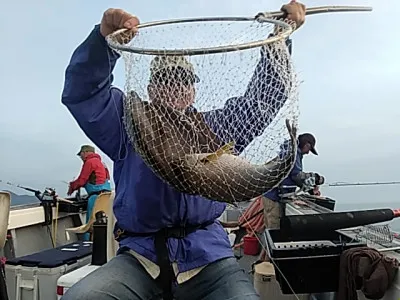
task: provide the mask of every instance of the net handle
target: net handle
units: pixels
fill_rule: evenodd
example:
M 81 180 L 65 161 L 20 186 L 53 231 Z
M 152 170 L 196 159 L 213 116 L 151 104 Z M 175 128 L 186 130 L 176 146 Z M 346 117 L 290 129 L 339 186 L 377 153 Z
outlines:
M 288 37 L 293 32 L 293 28 L 288 24 L 282 21 L 273 19 L 271 18 L 276 18 L 283 17 L 285 13 L 281 11 L 277 11 L 273 12 L 263 12 L 258 14 L 254 17 L 215 17 L 189 18 L 166 20 L 143 23 L 138 25 L 138 29 L 162 25 L 184 23 L 211 21 L 254 21 L 271 23 L 279 26 L 284 29 L 277 35 L 269 37 L 267 39 L 235 45 L 205 48 L 168 50 L 162 49 L 151 49 L 132 47 L 115 42 L 117 36 L 128 29 L 120 29 L 111 34 L 106 37 L 107 42 L 110 48 L 118 51 L 149 55 L 167 55 L 171 56 L 184 55 L 188 55 L 192 56 L 197 55 L 213 54 L 225 52 L 230 52 L 249 49 L 262 46 L 279 41 Z M 311 15 L 324 13 L 347 12 L 368 12 L 373 10 L 372 7 L 362 6 L 319 6 L 319 7 L 306 8 L 306 15 Z
M 364 6 L 318 6 L 320 7 L 315 7 L 307 8 L 306 11 L 306 15 L 311 15 L 325 13 L 346 12 L 369 12 L 373 10 L 373 8 L 372 7 Z M 281 11 L 277 11 L 273 12 L 265 13 L 271 17 L 281 17 L 285 14 Z
M 372 7 L 368 6 L 340 6 L 330 5 L 328 6 L 319 6 L 311 7 L 306 9 L 306 14 L 307 16 L 327 13 L 344 12 L 364 12 L 372 11 Z M 261 17 L 274 18 L 278 18 L 283 16 L 285 14 L 281 11 L 276 11 L 272 12 L 265 12 L 259 13 L 256 17 L 257 20 Z
M 320 7 L 315 7 L 307 8 L 305 14 L 307 15 L 311 15 L 327 13 L 344 12 L 369 12 L 373 10 L 373 8 L 372 7 L 364 6 L 318 6 Z M 284 16 L 284 12 L 280 11 L 276 11 L 274 12 L 260 12 L 260 13 L 256 15 L 255 20 L 261 22 L 266 19 L 283 17 Z

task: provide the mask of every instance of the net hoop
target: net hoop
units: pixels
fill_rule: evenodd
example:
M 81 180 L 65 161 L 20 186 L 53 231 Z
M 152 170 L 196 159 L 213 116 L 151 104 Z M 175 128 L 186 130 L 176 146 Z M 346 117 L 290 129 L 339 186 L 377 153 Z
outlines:
M 150 22 L 141 24 L 137 26 L 138 29 L 166 25 L 183 23 L 204 22 L 215 22 L 219 21 L 224 22 L 236 22 L 258 21 L 264 23 L 274 24 L 280 27 L 279 33 L 277 35 L 261 40 L 233 45 L 222 46 L 203 48 L 192 48 L 168 50 L 166 49 L 156 49 L 132 47 L 131 45 L 126 45 L 116 42 L 116 37 L 121 34 L 127 31 L 127 29 L 120 29 L 106 37 L 109 46 L 113 49 L 119 51 L 148 55 L 179 56 L 190 56 L 212 54 L 223 53 L 244 50 L 255 48 L 282 40 L 288 37 L 294 31 L 291 25 L 283 21 L 270 18 L 265 18 L 259 19 L 255 17 L 204 17 L 202 18 L 194 18 L 176 19 Z
M 275 12 L 270 12 L 260 13 L 255 17 L 215 17 L 189 18 L 177 19 L 149 22 L 138 25 L 138 29 L 142 28 L 173 24 L 196 22 L 219 21 L 236 21 L 240 22 L 247 21 L 254 21 L 265 22 L 277 25 L 283 29 L 278 35 L 270 37 L 266 39 L 257 41 L 234 45 L 205 48 L 177 49 L 173 50 L 159 49 L 152 49 L 133 47 L 116 42 L 116 38 L 118 35 L 127 31 L 127 29 L 120 29 L 111 34 L 106 37 L 107 42 L 110 48 L 118 51 L 149 55 L 162 55 L 167 56 L 190 55 L 203 55 L 237 51 L 249 49 L 265 45 L 279 41 L 291 35 L 294 30 L 288 23 L 275 19 L 283 16 L 283 11 L 277 11 Z M 362 6 L 321 6 L 306 9 L 306 15 L 311 15 L 324 13 L 347 12 L 368 12 L 372 11 L 372 7 Z

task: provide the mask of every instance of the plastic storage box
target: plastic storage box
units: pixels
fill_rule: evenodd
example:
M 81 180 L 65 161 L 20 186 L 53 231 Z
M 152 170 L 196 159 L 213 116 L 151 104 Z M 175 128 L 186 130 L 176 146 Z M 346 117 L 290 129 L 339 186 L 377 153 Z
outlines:
M 70 288 L 76 283 L 88 275 L 92 272 L 96 270 L 102 266 L 92 265 L 86 265 L 82 267 L 63 275 L 58 279 L 57 284 L 57 299 L 60 300 L 61 298 L 67 291 Z
M 59 205 L 59 210 L 60 212 L 73 213 L 80 213 L 87 210 L 87 200 L 82 200 L 80 201 L 75 201 L 72 203 L 60 202 Z
M 92 247 L 92 243 L 79 241 L 59 247 L 46 250 L 33 254 L 13 259 L 6 262 L 5 270 L 7 287 L 10 300 L 57 300 L 57 281 L 59 277 L 82 266 L 89 264 L 91 261 Z
M 283 294 L 300 294 L 317 293 L 334 292 L 338 291 L 339 269 L 340 257 L 342 252 L 348 249 L 356 247 L 364 247 L 366 244 L 357 240 L 338 231 L 334 231 L 326 232 L 301 234 L 288 238 L 280 229 L 266 230 L 266 241 L 268 248 L 269 255 L 275 266 L 276 278 L 280 285 Z

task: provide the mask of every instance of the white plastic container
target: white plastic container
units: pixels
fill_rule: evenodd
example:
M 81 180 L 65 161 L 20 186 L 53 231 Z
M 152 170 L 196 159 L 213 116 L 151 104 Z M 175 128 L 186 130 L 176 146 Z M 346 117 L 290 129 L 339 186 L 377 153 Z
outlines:
M 89 274 L 101 266 L 89 265 L 87 265 L 80 268 L 66 274 L 60 277 L 59 278 L 57 282 L 57 299 L 59 300 L 66 292 L 66 291 L 76 283 Z
M 5 267 L 7 289 L 10 300 L 56 300 L 57 282 L 58 278 L 65 274 L 90 263 L 92 250 L 91 243 L 83 242 L 76 242 L 64 246 L 39 252 L 34 254 L 18 258 L 8 261 Z
M 278 300 L 307 300 L 309 297 L 309 295 L 282 295 L 279 284 L 276 280 L 275 275 L 275 268 L 270 262 L 264 262 L 259 264 L 255 265 L 254 270 L 254 286 L 257 292 L 260 296 L 260 299 L 265 300 L 271 300 L 269 299 Z

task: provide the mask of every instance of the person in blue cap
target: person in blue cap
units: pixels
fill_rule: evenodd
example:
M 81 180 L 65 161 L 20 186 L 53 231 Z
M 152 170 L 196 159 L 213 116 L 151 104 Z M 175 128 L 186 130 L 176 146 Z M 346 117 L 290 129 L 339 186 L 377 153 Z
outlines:
M 303 157 L 311 152 L 315 155 L 319 155 L 316 149 L 316 138 L 310 133 L 303 133 L 298 136 L 298 144 L 296 160 L 294 165 L 288 177 L 281 182 L 280 186 L 272 189 L 263 195 L 262 198 L 264 210 L 264 221 L 266 229 L 274 229 L 280 227 L 280 204 L 281 194 L 290 193 L 295 191 L 295 187 L 297 186 L 301 188 L 312 180 L 316 183 L 311 190 L 306 192 L 318 195 L 319 193 L 319 186 L 324 183 L 324 177 L 314 172 L 303 172 Z M 287 146 L 291 144 L 288 141 L 282 145 L 280 155 L 284 155 L 285 151 L 288 151 Z
M 129 139 L 123 125 L 123 91 L 111 85 L 112 72 L 119 57 L 117 53 L 108 47 L 105 37 L 117 30 L 124 28 L 136 32 L 139 21 L 136 17 L 120 9 L 108 9 L 104 14 L 100 25 L 96 25 L 84 42 L 75 50 L 66 71 L 62 102 L 69 110 L 81 128 L 99 149 L 113 160 L 115 189 L 114 213 L 117 220 L 115 231 L 120 248 L 116 257 L 84 278 L 67 291 L 62 299 L 93 299 L 100 300 L 123 299 L 204 299 L 209 300 L 238 299 L 259 299 L 250 279 L 244 270 L 240 268 L 233 254 L 227 234 L 217 219 L 225 209 L 225 204 L 197 196 L 180 193 L 156 176 L 129 144 Z M 235 137 L 235 151 L 240 152 L 256 137 L 261 135 L 286 101 L 287 87 L 281 83 L 280 68 L 271 67 L 269 52 L 261 49 L 261 58 L 244 95 L 229 99 L 223 108 L 208 112 L 204 119 L 210 123 L 218 119 L 220 130 L 215 132 L 220 138 Z M 172 77 L 165 80 L 161 66 L 156 60 L 152 65 L 148 92 L 150 99 L 154 87 L 173 82 L 174 86 L 185 89 L 185 98 L 173 104 L 182 109 L 191 105 L 194 100 L 195 83 L 198 78 L 190 65 L 185 60 L 177 59 L 163 62 L 176 71 L 167 73 Z M 287 18 L 295 22 L 298 28 L 305 22 L 305 5 L 293 1 L 282 7 Z M 269 107 L 269 118 L 260 117 L 259 102 Z M 172 99 L 166 95 L 163 99 L 167 101 Z M 167 94 L 171 87 L 163 89 Z

